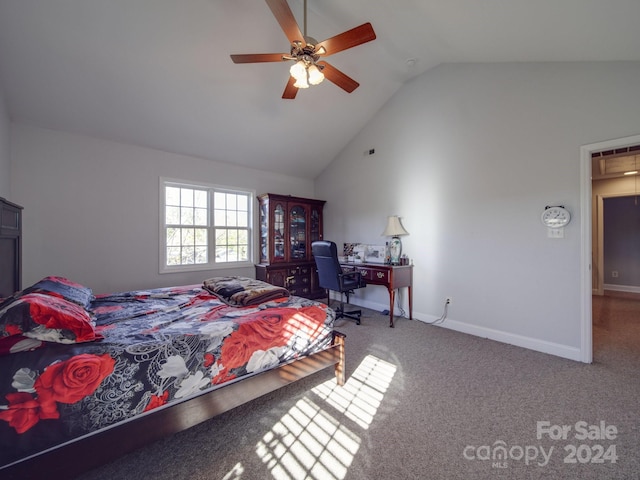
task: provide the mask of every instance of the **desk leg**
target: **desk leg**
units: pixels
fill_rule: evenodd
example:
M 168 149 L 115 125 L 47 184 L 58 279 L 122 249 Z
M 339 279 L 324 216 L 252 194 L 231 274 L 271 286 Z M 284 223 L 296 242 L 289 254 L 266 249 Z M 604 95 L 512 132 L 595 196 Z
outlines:
M 390 324 L 390 328 L 394 328 L 394 314 L 395 294 L 395 290 L 392 288 L 388 288 L 390 300 L 389 314 Z
M 391 288 L 388 288 L 390 301 L 389 313 L 390 319 L 390 328 L 394 328 L 394 315 L 395 293 L 395 289 Z M 413 294 L 411 285 L 408 286 L 409 304 L 409 319 L 411 320 L 413 319 L 412 314 Z
M 412 286 L 410 285 L 408 286 L 409 302 L 409 315 L 410 313 L 409 319 L 412 320 L 412 303 L 413 298 L 412 291 Z

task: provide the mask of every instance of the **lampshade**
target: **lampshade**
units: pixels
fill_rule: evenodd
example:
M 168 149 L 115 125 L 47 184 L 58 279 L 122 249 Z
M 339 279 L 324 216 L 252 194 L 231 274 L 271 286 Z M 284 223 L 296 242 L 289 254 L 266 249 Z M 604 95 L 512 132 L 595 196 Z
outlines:
M 293 87 L 300 88 L 308 88 L 310 84 L 313 85 L 317 85 L 323 81 L 325 77 L 320 68 L 311 60 L 302 59 L 293 64 L 290 68 L 290 74 L 296 81 Z
M 387 225 L 384 231 L 380 236 L 401 236 L 410 234 L 404 229 L 398 216 L 389 216 Z

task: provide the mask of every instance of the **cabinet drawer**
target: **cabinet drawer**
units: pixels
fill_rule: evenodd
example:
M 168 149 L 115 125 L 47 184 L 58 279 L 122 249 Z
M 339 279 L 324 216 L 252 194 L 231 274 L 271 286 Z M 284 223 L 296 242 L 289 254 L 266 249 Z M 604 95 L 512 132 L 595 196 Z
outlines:
M 364 268 L 362 267 L 356 267 L 363 277 L 367 283 L 376 284 L 383 284 L 385 285 L 389 283 L 389 270 L 381 268 L 369 267 Z
M 308 275 L 310 274 L 312 270 L 310 266 L 308 265 L 301 265 L 303 266 L 298 266 L 289 268 L 288 271 L 288 275 L 295 276 L 304 275 Z
M 292 289 L 298 289 L 303 288 L 306 290 L 302 293 L 309 293 L 311 285 L 311 268 L 307 265 L 302 265 L 288 268 L 287 271 L 286 287 Z M 295 294 L 297 293 L 291 292 Z
M 308 297 L 311 291 L 310 287 L 302 285 L 298 286 L 297 285 L 295 286 L 290 286 L 288 289 L 290 293 L 290 294 L 303 297 Z
M 285 287 L 292 295 L 308 298 L 321 298 L 325 296 L 325 290 L 319 287 L 317 274 L 315 263 L 307 262 L 287 265 L 274 264 L 270 265 L 260 264 L 256 266 L 256 279 L 264 281 L 273 285 Z
M 311 279 L 309 275 L 292 275 L 287 277 L 287 281 L 286 286 L 289 287 L 294 287 L 298 286 L 307 285 L 307 286 L 311 284 Z
M 298 266 L 287 268 L 287 273 L 286 286 L 292 295 L 307 297 L 311 291 L 311 270 L 309 266 L 305 265 Z

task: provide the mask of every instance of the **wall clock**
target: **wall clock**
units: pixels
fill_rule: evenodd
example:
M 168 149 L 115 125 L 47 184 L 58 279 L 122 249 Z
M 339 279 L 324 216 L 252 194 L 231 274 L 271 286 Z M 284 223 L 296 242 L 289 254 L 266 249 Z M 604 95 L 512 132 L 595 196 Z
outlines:
M 543 224 L 549 228 L 561 228 L 565 226 L 570 222 L 571 216 L 568 210 L 561 206 L 547 206 L 543 212 L 541 218 Z

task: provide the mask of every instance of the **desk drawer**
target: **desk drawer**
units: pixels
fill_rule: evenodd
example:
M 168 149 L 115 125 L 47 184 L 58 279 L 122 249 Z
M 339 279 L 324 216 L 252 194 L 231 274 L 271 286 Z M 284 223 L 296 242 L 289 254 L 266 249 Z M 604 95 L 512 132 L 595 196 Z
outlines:
M 356 267 L 358 271 L 360 271 L 362 276 L 367 283 L 387 285 L 390 281 L 388 269 L 371 267 Z

